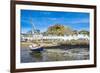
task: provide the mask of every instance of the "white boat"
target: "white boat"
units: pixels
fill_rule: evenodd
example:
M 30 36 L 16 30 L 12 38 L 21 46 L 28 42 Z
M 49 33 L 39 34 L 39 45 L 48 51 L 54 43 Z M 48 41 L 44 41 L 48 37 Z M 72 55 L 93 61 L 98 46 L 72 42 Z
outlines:
M 30 45 L 29 47 L 31 51 L 35 51 L 40 52 L 44 50 L 44 48 L 42 46 L 34 44 Z

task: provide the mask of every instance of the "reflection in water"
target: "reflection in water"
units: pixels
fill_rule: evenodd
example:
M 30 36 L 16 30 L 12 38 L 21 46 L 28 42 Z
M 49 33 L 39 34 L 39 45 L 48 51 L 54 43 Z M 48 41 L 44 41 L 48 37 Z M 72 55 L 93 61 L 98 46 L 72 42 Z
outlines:
M 42 61 L 40 60 L 44 57 L 42 57 L 42 53 L 40 52 L 30 52 L 30 56 L 35 58 L 33 59 L 36 61 Z
M 30 48 L 21 48 L 21 61 L 22 63 L 35 62 L 40 62 L 55 61 L 62 61 L 77 60 L 85 60 L 89 59 L 89 52 L 88 48 L 84 47 L 86 48 L 80 48 L 66 49 L 60 49 L 56 48 L 52 49 L 48 48 L 50 49 L 45 48 L 47 49 L 43 49 L 45 50 L 41 52 L 33 52 L 28 49 Z

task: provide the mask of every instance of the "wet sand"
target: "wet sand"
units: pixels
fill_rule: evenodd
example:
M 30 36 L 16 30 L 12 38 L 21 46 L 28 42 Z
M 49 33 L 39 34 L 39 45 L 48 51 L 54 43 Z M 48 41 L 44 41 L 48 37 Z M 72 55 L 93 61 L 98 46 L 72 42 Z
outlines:
M 29 48 L 30 47 L 27 47 L 21 48 L 21 61 L 22 63 L 35 62 L 42 62 L 57 61 L 64 61 L 79 60 L 88 60 L 89 58 L 89 45 L 82 45 L 84 46 L 80 45 L 79 46 L 77 45 L 69 46 L 71 45 L 67 46 L 62 45 L 64 46 L 59 46 L 45 47 L 43 52 L 39 53 L 30 51 Z

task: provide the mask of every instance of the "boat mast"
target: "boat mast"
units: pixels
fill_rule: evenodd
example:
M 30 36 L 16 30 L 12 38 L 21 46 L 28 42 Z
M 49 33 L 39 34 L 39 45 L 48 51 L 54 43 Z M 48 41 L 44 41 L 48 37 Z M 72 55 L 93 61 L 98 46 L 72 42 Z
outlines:
M 32 17 L 30 21 L 32 28 L 32 37 L 35 33 L 35 28 Z

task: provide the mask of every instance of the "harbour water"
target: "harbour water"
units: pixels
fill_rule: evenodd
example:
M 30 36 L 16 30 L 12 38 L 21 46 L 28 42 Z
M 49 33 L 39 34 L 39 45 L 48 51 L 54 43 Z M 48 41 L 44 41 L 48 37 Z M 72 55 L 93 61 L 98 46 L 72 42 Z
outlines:
M 40 52 L 35 52 L 29 51 L 31 50 L 27 47 L 23 48 L 21 48 L 21 63 L 37 62 L 42 62 L 57 61 L 63 61 L 78 60 L 88 60 L 89 58 L 89 47 L 87 46 L 83 46 L 79 47 L 81 46 L 74 47 L 76 46 L 73 47 L 69 49 L 68 50 L 68 46 L 67 48 L 65 47 L 55 47 L 57 48 L 54 47 L 44 48 L 44 51 Z

